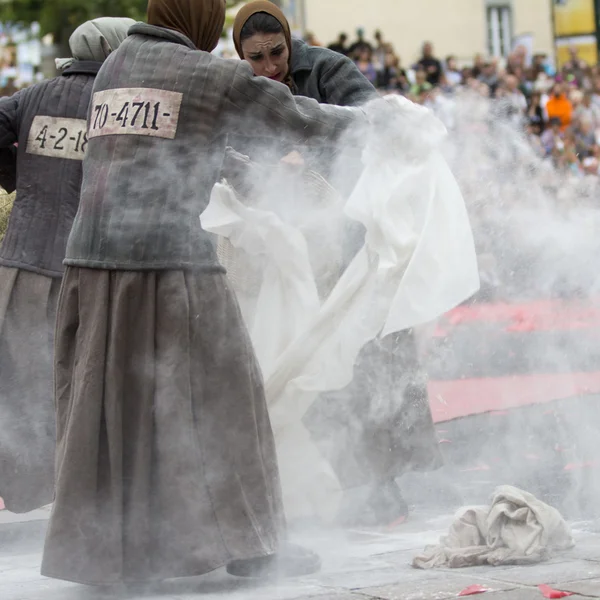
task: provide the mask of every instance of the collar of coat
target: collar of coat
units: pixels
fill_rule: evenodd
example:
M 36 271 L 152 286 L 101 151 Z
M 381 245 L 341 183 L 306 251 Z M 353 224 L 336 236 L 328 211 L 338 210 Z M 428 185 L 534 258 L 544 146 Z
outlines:
M 193 42 L 186 36 L 178 32 L 173 30 L 144 23 L 137 23 L 129 29 L 129 35 L 138 34 L 157 38 L 186 46 L 193 50 L 197 50 L 197 49 Z
M 300 71 L 309 71 L 313 69 L 314 63 L 314 56 L 312 60 L 309 54 L 311 48 L 308 44 L 301 40 L 293 37 L 292 42 L 292 58 L 290 67 L 292 75 Z
M 102 62 L 90 61 L 82 61 L 76 60 L 60 74 L 63 76 L 74 75 L 76 74 L 97 75 L 102 65 Z

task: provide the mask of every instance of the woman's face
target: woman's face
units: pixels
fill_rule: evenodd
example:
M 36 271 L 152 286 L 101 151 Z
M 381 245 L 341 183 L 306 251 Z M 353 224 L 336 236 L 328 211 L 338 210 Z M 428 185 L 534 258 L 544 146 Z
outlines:
M 371 54 L 369 50 L 365 49 L 360 52 L 359 57 L 359 61 L 362 62 L 367 63 L 371 61 Z
M 287 46 L 285 35 L 282 33 L 273 34 L 257 33 L 242 42 L 242 52 L 245 60 L 251 65 L 256 76 L 263 76 L 281 82 L 285 79 L 288 73 L 289 50 Z

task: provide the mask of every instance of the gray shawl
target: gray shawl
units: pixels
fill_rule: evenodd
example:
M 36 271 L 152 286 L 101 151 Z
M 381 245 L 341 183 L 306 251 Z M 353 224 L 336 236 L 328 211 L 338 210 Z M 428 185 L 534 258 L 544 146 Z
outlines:
M 133 19 L 123 18 L 102 17 L 84 23 L 77 28 L 70 37 L 69 42 L 72 58 L 68 59 L 57 59 L 56 65 L 59 70 L 63 70 L 72 64 L 75 60 L 86 61 L 103 62 L 113 50 L 115 50 L 126 37 L 131 26 L 136 23 Z

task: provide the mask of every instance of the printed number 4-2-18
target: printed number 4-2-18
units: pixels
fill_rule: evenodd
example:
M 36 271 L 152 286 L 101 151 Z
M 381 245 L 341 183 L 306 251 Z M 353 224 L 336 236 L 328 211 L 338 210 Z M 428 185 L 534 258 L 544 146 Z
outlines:
M 67 127 L 62 127 L 58 130 L 57 135 L 52 135 L 48 136 L 48 125 L 44 126 L 35 139 L 40 143 L 40 148 L 43 149 L 49 148 L 55 150 L 65 150 L 64 142 L 69 134 Z M 80 130 L 77 135 L 69 137 L 69 141 L 75 142 L 75 152 L 85 152 L 88 140 L 86 133 Z

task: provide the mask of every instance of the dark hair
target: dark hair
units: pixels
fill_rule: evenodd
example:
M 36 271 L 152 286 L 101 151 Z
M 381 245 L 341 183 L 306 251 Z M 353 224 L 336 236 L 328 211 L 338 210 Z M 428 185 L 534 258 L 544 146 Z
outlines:
M 243 42 L 258 33 L 263 34 L 271 34 L 284 33 L 284 26 L 273 16 L 264 12 L 259 12 L 252 15 L 245 23 L 240 33 L 240 42 Z

